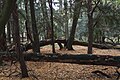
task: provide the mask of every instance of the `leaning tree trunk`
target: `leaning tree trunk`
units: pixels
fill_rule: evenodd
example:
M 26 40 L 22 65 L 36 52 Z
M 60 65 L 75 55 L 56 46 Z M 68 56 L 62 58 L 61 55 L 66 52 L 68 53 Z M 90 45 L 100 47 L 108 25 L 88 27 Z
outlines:
M 17 4 L 14 8 L 13 15 L 13 17 L 15 25 L 15 48 L 16 52 L 18 55 L 20 66 L 22 74 L 23 79 L 24 77 L 28 77 L 28 74 L 26 65 L 24 59 L 22 51 L 21 53 L 20 44 L 20 39 L 19 26 L 19 22 L 17 8 Z
M 75 4 L 74 13 L 72 26 L 69 39 L 68 39 L 66 47 L 68 50 L 73 50 L 72 44 L 74 40 L 75 32 L 77 24 L 77 22 L 79 17 L 80 11 L 80 7 L 82 3 L 82 0 L 81 1 L 79 0 L 75 0 Z
M 88 52 L 86 53 L 91 54 L 92 54 L 92 50 L 93 36 L 93 14 L 91 13 L 92 11 L 92 0 L 88 0 L 88 35 L 89 33 L 88 38 Z
M 5 29 L 4 31 L 5 27 L 5 26 L 10 17 L 10 15 L 12 11 L 14 5 L 16 1 L 17 0 L 5 0 L 5 3 L 2 10 L 0 14 L 0 48 L 2 51 L 6 49 L 4 48 L 6 43 L 5 44 L 6 41 L 4 37 L 4 33 Z
M 35 16 L 35 12 L 34 8 L 35 10 L 34 5 L 34 0 L 30 0 L 30 8 L 31 14 L 32 28 L 33 38 L 34 40 L 32 44 L 33 44 L 33 49 L 34 53 L 38 54 L 39 53 L 40 53 L 39 43 L 39 39 L 38 30 L 36 24 Z
M 0 37 L 0 51 L 5 51 L 6 49 L 6 45 L 4 44 L 6 44 L 5 31 L 5 25 L 4 28 L 2 29 L 4 29 L 2 33 L 0 33 L 1 34 Z M 0 12 L 1 12 L 4 4 L 3 0 L 1 0 L 0 3 Z

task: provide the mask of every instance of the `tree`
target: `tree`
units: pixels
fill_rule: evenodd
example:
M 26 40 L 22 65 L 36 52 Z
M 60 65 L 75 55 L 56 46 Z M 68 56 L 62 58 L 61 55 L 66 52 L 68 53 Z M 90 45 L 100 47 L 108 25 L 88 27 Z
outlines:
M 64 14 L 65 21 L 65 25 L 64 23 L 65 29 L 65 39 L 67 40 L 69 36 L 68 27 L 68 10 L 67 6 L 68 8 L 67 0 L 64 0 L 64 4 L 65 16 Z
M 38 30 L 36 24 L 35 14 L 34 5 L 34 0 L 30 0 L 30 8 L 31 14 L 32 28 L 33 38 L 34 40 L 32 44 L 33 45 L 33 49 L 34 53 L 38 53 L 36 54 L 40 53 L 39 43 L 39 39 Z
M 47 34 L 45 33 L 46 34 L 45 37 L 46 39 L 50 39 L 51 37 L 51 33 L 52 29 L 51 31 L 50 18 L 49 20 L 47 9 L 46 0 L 41 0 L 41 7 L 44 20 L 43 18 L 43 20 L 45 29 L 47 29 Z
M 29 40 L 33 43 L 31 32 L 30 28 L 30 24 L 28 11 L 28 0 L 24 0 L 25 5 L 26 17 L 25 23 L 27 34 L 27 38 L 28 42 Z
M 91 54 L 92 54 L 92 50 L 93 36 L 93 14 L 91 13 L 92 11 L 92 0 L 88 0 L 88 4 L 87 2 L 88 6 L 87 9 L 88 7 L 88 32 L 89 36 L 88 37 L 88 52 L 86 53 Z
M 13 13 L 13 17 L 15 25 L 15 48 L 16 52 L 18 55 L 19 60 L 18 58 L 19 61 L 22 74 L 23 79 L 24 77 L 28 77 L 27 67 L 26 66 L 23 55 L 21 51 L 20 44 L 20 39 L 19 26 L 19 21 L 17 9 L 17 5 L 15 5 Z
M 55 53 L 55 49 L 54 40 L 54 31 L 53 18 L 53 11 L 52 0 L 50 0 L 49 3 L 49 5 L 51 13 L 51 18 L 50 16 L 51 22 L 52 34 L 51 38 L 52 46 L 52 52 Z
M 16 2 L 16 0 L 10 0 L 12 1 L 6 0 L 5 1 L 5 3 L 2 10 L 0 14 L 0 51 L 5 51 L 6 50 L 6 46 L 5 33 L 4 35 L 5 31 L 5 26 L 10 17 L 12 10 Z
M 72 25 L 72 27 L 70 32 L 70 36 L 67 42 L 66 48 L 69 50 L 73 50 L 72 46 L 73 40 L 74 42 L 75 32 L 76 28 L 78 19 L 79 18 L 80 10 L 82 4 L 82 0 L 81 1 L 79 0 L 75 0 L 75 4 L 74 13 Z
M 10 21 L 8 21 L 7 26 L 7 36 L 8 42 L 10 45 L 11 41 L 11 32 L 10 25 Z

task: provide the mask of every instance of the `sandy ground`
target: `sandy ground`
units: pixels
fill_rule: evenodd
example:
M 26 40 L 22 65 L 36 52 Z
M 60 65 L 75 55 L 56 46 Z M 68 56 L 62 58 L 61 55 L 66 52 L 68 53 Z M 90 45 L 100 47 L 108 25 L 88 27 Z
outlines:
M 43 62 L 26 62 L 27 64 L 29 75 L 31 77 L 27 78 L 21 79 L 20 74 L 19 64 L 17 63 L 14 65 L 10 66 L 10 64 L 3 67 L 4 66 L 0 66 L 0 80 L 120 80 L 116 78 L 119 76 L 118 75 L 116 72 L 116 67 L 108 66 L 104 66 L 88 65 L 83 65 L 73 64 L 59 63 Z M 75 51 L 71 51 L 61 50 L 61 52 L 57 46 L 56 51 L 56 52 L 62 54 L 87 54 L 87 47 L 81 46 L 74 46 Z M 120 50 L 108 49 L 109 50 L 102 49 L 104 50 L 94 48 L 93 50 L 93 54 L 106 55 L 120 56 Z M 52 53 L 51 46 L 46 46 L 41 48 L 41 53 L 43 54 L 48 53 Z M 107 78 L 107 77 L 100 74 L 97 74 L 91 73 L 96 70 L 97 70 L 101 71 L 106 74 L 110 76 L 112 78 Z M 30 52 L 31 52 L 31 50 L 27 51 Z M 120 71 L 119 69 L 118 71 Z M 8 76 L 10 77 L 7 77 Z

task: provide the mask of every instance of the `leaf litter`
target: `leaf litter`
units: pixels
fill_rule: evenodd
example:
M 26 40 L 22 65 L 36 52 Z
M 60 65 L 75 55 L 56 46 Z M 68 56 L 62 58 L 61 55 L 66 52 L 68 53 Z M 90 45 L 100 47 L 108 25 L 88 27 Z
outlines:
M 29 61 L 31 62 L 26 62 L 28 70 L 29 76 L 29 78 L 24 78 L 22 79 L 20 76 L 21 74 L 19 66 L 19 63 L 15 63 L 15 65 L 12 65 L 0 66 L 0 80 L 116 80 L 117 79 L 119 75 L 116 72 L 117 67 L 107 66 L 87 65 L 72 64 L 66 63 L 43 62 L 35 62 Z M 63 49 L 64 50 L 59 50 L 59 48 L 60 47 L 56 46 L 56 52 L 62 54 L 87 54 L 87 47 L 82 46 L 78 46 L 76 45 L 72 47 L 76 50 L 72 51 L 68 51 Z M 101 49 L 93 48 L 93 54 L 105 55 L 120 56 L 120 52 L 119 50 L 111 49 Z M 44 54 L 48 53 L 52 53 L 52 48 L 49 44 L 48 46 L 41 47 L 41 53 Z M 110 76 L 111 76 L 111 78 L 107 78 L 107 77 L 100 74 L 95 74 L 91 72 L 95 71 L 97 70 L 102 71 L 104 73 Z M 32 52 L 32 50 L 27 51 L 30 52 Z M 118 71 L 120 71 L 119 68 Z

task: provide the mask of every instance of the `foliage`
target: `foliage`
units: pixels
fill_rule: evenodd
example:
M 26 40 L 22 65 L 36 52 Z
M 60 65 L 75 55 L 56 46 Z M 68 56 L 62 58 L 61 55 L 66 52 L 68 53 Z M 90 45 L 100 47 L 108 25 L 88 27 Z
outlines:
M 100 2 L 95 9 L 93 13 L 94 21 L 94 38 L 102 30 L 105 36 L 114 37 L 112 36 L 118 35 L 119 37 L 120 33 L 120 14 L 120 0 L 100 0 Z M 65 26 L 66 20 L 64 1 L 60 0 L 56 0 L 54 1 L 53 2 L 53 9 L 54 21 L 55 37 L 58 38 L 65 38 Z M 75 39 L 86 41 L 88 36 L 87 21 L 88 23 L 87 12 L 86 1 L 83 1 L 81 8 L 80 15 L 78 20 L 77 31 L 76 29 Z M 37 25 L 39 33 L 40 36 L 44 38 L 45 38 L 45 35 L 44 35 L 46 31 L 45 32 L 47 26 L 44 26 L 45 22 L 44 21 L 44 17 L 42 15 L 41 5 L 41 1 L 37 1 L 37 0 L 35 2 L 35 10 Z M 20 32 L 26 32 L 25 27 L 25 22 L 26 18 L 25 7 L 24 0 L 19 0 L 17 1 L 18 7 L 19 18 L 20 28 L 21 26 Z M 67 7 L 68 25 L 68 30 L 70 31 L 72 24 L 72 20 L 74 4 L 74 0 L 67 0 Z M 48 15 L 50 18 L 50 9 L 48 5 L 48 2 L 46 1 Z M 97 1 L 98 0 L 93 0 L 93 8 L 96 5 Z M 28 13 L 30 12 L 29 3 L 28 5 Z M 104 36 L 101 34 L 99 34 L 99 36 Z M 29 13 L 29 18 L 31 18 Z M 4 14 L 3 12 L 2 14 Z

